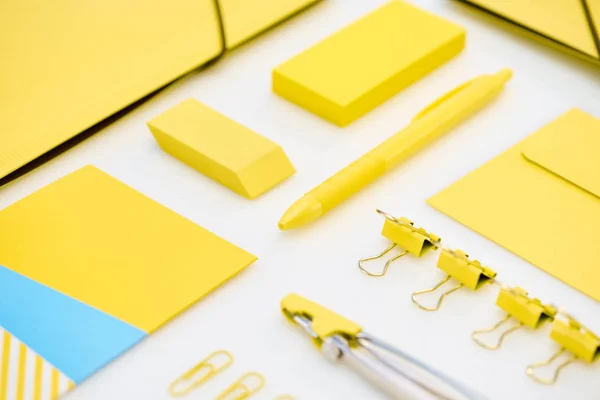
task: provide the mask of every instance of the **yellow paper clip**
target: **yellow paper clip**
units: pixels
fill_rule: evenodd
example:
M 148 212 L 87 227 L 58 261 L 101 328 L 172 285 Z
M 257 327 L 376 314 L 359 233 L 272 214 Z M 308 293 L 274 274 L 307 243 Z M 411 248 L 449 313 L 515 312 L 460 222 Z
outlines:
M 399 219 L 388 214 L 380 210 L 376 211 L 385 218 L 382 235 L 392 241 L 393 243 L 378 255 L 367 257 L 359 260 L 358 265 L 360 270 L 364 273 L 370 276 L 379 277 L 384 276 L 392 263 L 405 255 L 409 253 L 418 257 L 422 256 L 431 250 L 437 250 L 442 239 L 435 234 L 426 232 L 423 228 L 415 228 L 413 222 L 403 217 Z M 364 268 L 364 263 L 369 261 L 378 259 L 382 257 L 392 250 L 397 246 L 403 249 L 399 254 L 389 259 L 380 273 L 375 273 Z
M 570 316 L 567 322 L 557 319 L 554 321 L 550 337 L 561 346 L 559 350 L 547 360 L 529 365 L 526 371 L 528 376 L 537 382 L 548 385 L 554 384 L 557 380 L 559 374 L 562 369 L 577 359 L 581 359 L 591 364 L 600 357 L 600 339 L 590 331 Z M 554 371 L 550 379 L 539 378 L 534 372 L 538 368 L 550 365 L 565 352 L 571 353 L 571 357 L 559 364 Z
M 457 250 L 443 249 L 440 254 L 437 267 L 446 273 L 447 276 L 431 288 L 412 293 L 412 301 L 420 308 L 427 311 L 435 311 L 439 309 L 445 297 L 464 286 L 473 290 L 477 290 L 487 283 L 493 282 L 493 280 L 496 276 L 496 272 L 488 267 L 482 266 L 480 262 L 476 260 L 472 261 L 468 257 L 462 250 Z M 427 307 L 418 302 L 417 296 L 427 293 L 434 292 L 452 277 L 460 283 L 442 294 L 434 307 Z
M 296 400 L 293 396 L 286 394 L 284 395 L 279 396 L 274 400 Z
M 506 335 L 515 331 L 523 326 L 527 326 L 533 329 L 538 328 L 541 324 L 547 320 L 553 320 L 557 312 L 556 308 L 551 305 L 545 305 L 537 298 L 530 298 L 525 290 L 519 287 L 513 288 L 502 288 L 497 296 L 496 304 L 507 313 L 506 317 L 490 328 L 477 330 L 472 333 L 473 340 L 480 346 L 489 350 L 495 350 L 499 349 Z M 479 339 L 480 334 L 493 332 L 497 329 L 511 318 L 515 318 L 518 322 L 499 336 L 497 343 L 494 345 L 488 345 Z
M 169 390 L 170 394 L 175 397 L 180 397 L 185 395 L 217 374 L 231 366 L 234 360 L 233 356 L 228 351 L 220 350 L 211 354 L 195 366 L 186 372 L 170 384 Z M 193 380 L 196 375 L 200 375 L 197 379 Z M 202 374 L 199 373 L 203 370 Z
M 257 372 L 249 372 L 242 376 L 216 398 L 216 400 L 242 400 L 248 398 L 261 390 L 265 383 L 265 379 L 263 375 Z

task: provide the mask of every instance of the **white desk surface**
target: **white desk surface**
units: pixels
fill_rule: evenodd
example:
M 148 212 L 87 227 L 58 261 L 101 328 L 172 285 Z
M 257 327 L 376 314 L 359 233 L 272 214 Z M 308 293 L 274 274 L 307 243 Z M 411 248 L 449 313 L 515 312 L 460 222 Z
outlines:
M 500 280 L 526 288 L 531 294 L 566 308 L 596 332 L 600 332 L 600 304 L 426 205 L 424 200 L 574 106 L 600 117 L 600 69 L 518 35 L 456 3 L 443 0 L 414 0 L 410 1 L 467 27 L 467 47 L 459 56 L 348 127 L 339 129 L 270 92 L 272 68 L 385 2 L 381 0 L 328 0 L 233 52 L 206 71 L 185 78 L 66 153 L 0 190 L 1 209 L 83 165 L 93 164 L 177 212 L 259 256 L 259 261 L 77 388 L 67 399 L 168 399 L 168 383 L 212 351 L 225 348 L 237 357 L 232 368 L 189 395 L 188 399 L 210 399 L 248 370 L 263 372 L 268 384 L 254 399 L 272 399 L 287 392 L 299 399 L 377 399 L 385 397 L 342 365 L 328 363 L 298 328 L 287 322 L 279 311 L 279 300 L 290 291 L 302 294 L 362 324 L 368 330 L 493 399 L 597 399 L 600 392 L 600 363 L 591 366 L 578 362 L 564 370 L 557 385 L 548 388 L 532 382 L 525 374 L 526 364 L 546 358 L 557 349 L 548 337 L 549 325 L 535 331 L 525 329 L 508 337 L 501 351 L 481 350 L 469 337 L 473 329 L 490 326 L 504 315 L 494 304 L 497 288 L 490 286 L 476 293 L 465 290 L 449 295 L 440 311 L 428 314 L 411 304 L 410 292 L 430 286 L 443 276 L 436 268 L 436 254 L 421 259 L 407 258 L 396 264 L 384 279 L 367 278 L 358 271 L 356 261 L 388 245 L 379 234 L 383 219 L 374 213 L 378 207 L 398 216 L 405 216 L 443 237 L 448 245 L 461 248 L 498 270 Z M 433 99 L 474 76 L 508 67 L 514 69 L 514 77 L 495 103 L 307 229 L 283 233 L 277 230 L 277 221 L 285 209 L 302 194 L 398 130 Z M 246 200 L 200 174 L 160 150 L 144 122 L 188 97 L 196 98 L 282 145 L 297 169 L 297 174 L 256 201 Z

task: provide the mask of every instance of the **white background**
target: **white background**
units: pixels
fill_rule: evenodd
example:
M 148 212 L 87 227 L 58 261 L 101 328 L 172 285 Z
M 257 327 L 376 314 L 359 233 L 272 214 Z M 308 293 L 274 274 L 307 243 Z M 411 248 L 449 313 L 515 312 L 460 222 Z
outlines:
M 491 353 L 476 346 L 469 336 L 474 329 L 491 325 L 504 315 L 494 304 L 497 289 L 491 285 L 476 293 L 465 290 L 449 295 L 439 312 L 429 313 L 417 309 L 410 301 L 410 292 L 430 286 L 444 276 L 435 268 L 437 254 L 418 259 L 406 258 L 396 264 L 384 279 L 368 278 L 357 271 L 356 260 L 388 246 L 380 231 L 383 220 L 375 212 L 376 207 L 410 219 L 443 237 L 448 246 L 459 247 L 497 270 L 502 282 L 523 286 L 533 295 L 566 308 L 595 331 L 600 333 L 599 304 L 426 205 L 424 200 L 574 106 L 600 117 L 600 69 L 521 36 L 459 4 L 440 0 L 410 1 L 467 27 L 467 47 L 459 56 L 348 127 L 338 128 L 271 93 L 271 72 L 274 67 L 385 2 L 381 0 L 328 0 L 229 54 L 212 68 L 185 78 L 71 150 L 0 190 L 1 209 L 84 165 L 93 164 L 186 217 L 257 255 L 259 261 L 77 388 L 67 399 L 168 399 L 168 383 L 211 352 L 224 347 L 236 355 L 233 367 L 187 397 L 191 399 L 211 399 L 245 371 L 256 370 L 266 375 L 267 385 L 254 399 L 271 399 L 286 392 L 300 399 L 375 399 L 384 397 L 345 367 L 327 362 L 300 331 L 284 319 L 279 310 L 279 299 L 291 292 L 302 294 L 364 325 L 365 330 L 405 350 L 493 399 L 597 399 L 600 395 L 600 364 L 575 363 L 563 371 L 559 383 L 550 388 L 534 383 L 525 374 L 525 365 L 551 355 L 558 347 L 548 338 L 549 324 L 536 331 L 525 329 L 508 337 L 502 349 Z M 500 97 L 483 111 L 307 229 L 281 233 L 276 223 L 287 207 L 302 194 L 406 125 L 414 114 L 437 97 L 466 80 L 509 66 L 515 74 Z M 296 175 L 254 202 L 246 200 L 160 151 L 144 122 L 191 96 L 282 145 L 297 169 Z

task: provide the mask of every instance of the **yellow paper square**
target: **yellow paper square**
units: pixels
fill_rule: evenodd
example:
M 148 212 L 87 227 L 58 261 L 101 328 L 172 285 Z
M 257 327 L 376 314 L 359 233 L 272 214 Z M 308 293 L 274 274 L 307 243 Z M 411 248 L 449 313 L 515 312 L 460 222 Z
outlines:
M 1 211 L 0 216 L 0 264 L 145 331 L 150 333 L 254 261 L 256 257 L 217 236 L 147 197 L 92 166 L 87 166 L 61 179 Z

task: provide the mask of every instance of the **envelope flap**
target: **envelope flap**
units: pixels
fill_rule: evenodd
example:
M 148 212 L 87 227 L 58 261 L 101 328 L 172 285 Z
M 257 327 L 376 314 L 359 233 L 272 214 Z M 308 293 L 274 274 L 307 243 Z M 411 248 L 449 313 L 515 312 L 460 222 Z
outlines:
M 543 128 L 524 142 L 522 153 L 527 160 L 555 174 L 577 186 L 595 195 L 600 197 L 600 120 L 578 109 L 572 109 L 554 121 Z

